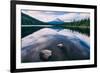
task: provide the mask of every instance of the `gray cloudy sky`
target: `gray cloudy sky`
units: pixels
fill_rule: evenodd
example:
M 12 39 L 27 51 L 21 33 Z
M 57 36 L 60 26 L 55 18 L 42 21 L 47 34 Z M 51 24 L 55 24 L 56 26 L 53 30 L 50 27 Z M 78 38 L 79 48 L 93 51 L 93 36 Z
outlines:
M 84 13 L 80 12 L 82 13 L 78 12 L 67 12 L 53 11 L 42 11 L 28 10 L 22 10 L 22 12 L 32 17 L 44 22 L 49 22 L 55 20 L 57 18 L 58 18 L 63 21 L 66 22 L 70 22 L 74 20 L 78 20 L 90 18 L 90 14 L 88 13 Z

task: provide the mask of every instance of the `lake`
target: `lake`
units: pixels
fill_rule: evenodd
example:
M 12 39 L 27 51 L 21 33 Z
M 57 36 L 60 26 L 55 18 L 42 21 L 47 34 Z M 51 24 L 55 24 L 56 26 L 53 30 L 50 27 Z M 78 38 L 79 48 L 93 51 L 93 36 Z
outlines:
M 71 30 L 73 32 L 77 32 L 81 34 L 83 34 L 87 36 L 90 36 L 90 28 L 85 28 L 73 27 L 69 27 L 65 28 L 59 27 L 55 26 L 57 27 L 49 27 L 47 28 L 52 28 L 58 30 L 64 29 Z M 44 28 L 46 27 L 42 27 L 36 26 L 37 27 L 33 26 L 35 27 L 22 27 L 21 30 L 21 36 L 22 38 L 30 34 L 43 28 Z
M 81 30 L 77 29 L 69 29 L 69 28 L 67 29 L 59 27 L 42 27 L 38 26 L 40 27 L 22 27 L 22 62 L 40 62 L 39 56 L 35 56 L 38 55 L 37 51 L 38 49 L 38 52 L 42 50 L 40 49 L 48 49 L 53 51 L 53 55 L 51 59 L 50 57 L 50 61 L 57 61 L 72 60 L 82 60 L 89 59 L 90 57 L 90 39 L 88 34 L 84 32 L 81 31 L 84 31 L 85 29 L 82 30 L 82 27 Z M 57 47 L 57 43 L 58 45 L 59 43 L 63 43 L 64 47 L 61 48 Z M 28 55 L 26 56 L 24 56 L 25 51 L 26 51 Z M 27 49 L 31 49 L 29 50 L 27 52 Z M 34 52 L 30 53 L 32 49 L 32 51 Z M 70 49 L 69 51 L 67 50 Z M 28 35 L 30 36 L 27 36 Z M 30 58 L 31 57 L 33 58 Z

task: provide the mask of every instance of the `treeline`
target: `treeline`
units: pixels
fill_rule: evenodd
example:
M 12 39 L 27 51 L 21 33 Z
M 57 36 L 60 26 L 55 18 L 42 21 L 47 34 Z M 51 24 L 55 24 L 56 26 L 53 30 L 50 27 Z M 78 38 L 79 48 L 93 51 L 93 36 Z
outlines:
M 69 23 L 64 23 L 63 26 L 85 26 L 89 27 L 90 25 L 90 19 L 83 19 L 79 21 L 67 22 Z

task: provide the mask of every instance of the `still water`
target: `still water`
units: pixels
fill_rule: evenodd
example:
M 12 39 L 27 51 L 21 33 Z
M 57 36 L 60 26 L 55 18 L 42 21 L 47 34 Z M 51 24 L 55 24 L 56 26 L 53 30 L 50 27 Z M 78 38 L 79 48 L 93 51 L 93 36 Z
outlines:
M 59 27 L 22 27 L 21 34 L 22 34 L 22 38 L 24 38 L 24 39 L 22 42 L 23 45 L 24 44 L 26 46 L 27 46 L 28 45 L 28 49 L 29 48 L 31 48 L 31 46 L 29 46 L 31 44 L 33 43 L 28 41 L 27 42 L 27 43 L 27 45 L 26 45 L 23 43 L 26 43 L 26 42 L 23 41 L 25 40 L 27 40 L 31 38 L 29 38 L 28 39 L 27 35 L 33 35 L 34 33 L 35 32 L 43 30 L 43 28 L 45 29 L 45 28 L 49 29 L 47 28 L 52 28 L 49 30 L 53 30 L 51 29 L 55 30 L 58 34 L 60 34 L 60 36 L 58 35 L 57 34 L 56 38 L 53 39 L 48 42 L 55 40 L 54 39 L 60 40 L 60 38 L 62 38 L 61 41 L 63 41 L 65 47 L 62 49 L 61 48 L 62 52 L 64 53 L 58 53 L 60 52 L 53 53 L 55 54 L 54 57 L 50 58 L 50 62 L 51 61 L 66 60 L 66 56 L 67 58 L 65 50 L 62 50 L 64 49 L 68 49 L 69 48 L 74 50 L 71 51 L 71 53 L 77 51 L 77 53 L 71 54 L 70 53 L 68 54 L 73 56 L 69 56 L 69 59 L 67 60 L 73 60 L 73 59 L 77 60 L 77 57 L 81 56 L 80 57 L 79 59 L 89 59 L 90 55 L 90 40 L 89 33 L 89 29 L 83 28 L 84 29 L 80 28 L 82 29 L 76 28 L 75 29 L 73 28 L 74 29 L 69 28 L 65 28 L 67 29 Z M 81 53 L 77 50 L 78 48 L 81 49 L 83 49 L 83 53 L 87 56 L 84 58 L 82 58 L 81 55 L 74 56 L 79 53 Z M 53 46 L 44 47 L 46 48 L 53 49 L 51 50 L 56 50 L 56 51 L 60 49 L 57 47 L 56 48 L 54 44 L 50 44 Z M 71 43 L 65 41 L 68 40 L 73 43 L 75 43 L 73 44 L 78 46 L 75 48 L 76 47 L 73 48 L 73 45 Z M 33 40 L 37 39 L 33 37 L 32 39 L 31 37 L 32 41 Z M 57 42 L 59 43 L 59 41 L 54 41 L 54 43 L 58 43 Z M 42 32 L 41 32 L 37 35 L 42 35 Z M 39 48 L 40 47 L 41 49 L 41 46 L 38 45 L 37 47 Z M 39 38 L 37 38 L 41 40 L 42 38 L 43 37 Z M 61 56 L 60 58 L 55 56 Z M 46 43 L 44 44 L 42 45 L 44 45 L 48 44 Z M 26 39 L 24 37 L 26 36 L 27 38 Z M 62 55 L 63 57 L 63 58 L 62 60 Z M 35 40 L 34 43 L 35 45 Z M 46 34 L 48 34 L 47 32 Z M 67 40 L 66 38 L 67 36 Z M 49 37 L 48 39 L 50 39 Z M 36 49 L 35 47 L 34 49 Z M 65 54 L 63 55 L 61 54 Z M 63 36 L 65 37 L 62 37 Z M 72 46 L 69 46 L 70 45 Z
M 71 28 L 71 27 L 66 29 L 61 27 L 40 27 L 36 26 L 38 27 L 22 27 L 21 32 L 21 37 L 23 38 L 28 35 L 40 30 L 44 28 L 53 28 L 51 29 L 55 30 L 61 34 L 72 38 L 79 39 L 82 41 L 84 41 L 88 46 L 89 49 L 90 41 L 90 29 L 88 28 Z
M 74 27 L 67 27 L 67 29 L 59 27 L 47 27 L 50 28 L 58 30 L 63 30 L 61 29 L 70 30 L 72 32 L 77 32 L 83 35 L 83 34 L 87 36 L 90 36 L 90 28 L 80 28 L 76 27 L 78 28 Z M 22 27 L 21 30 L 21 36 L 22 38 L 30 34 L 39 30 L 43 28 L 46 28 L 44 27 Z

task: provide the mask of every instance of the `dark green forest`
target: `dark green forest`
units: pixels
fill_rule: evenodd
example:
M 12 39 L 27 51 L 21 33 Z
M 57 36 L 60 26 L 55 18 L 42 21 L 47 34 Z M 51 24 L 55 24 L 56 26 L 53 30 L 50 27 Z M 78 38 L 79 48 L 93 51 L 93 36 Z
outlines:
M 90 19 L 82 19 L 84 20 L 70 22 L 68 23 L 64 23 L 64 26 L 68 27 L 69 26 L 76 26 L 74 27 L 79 26 L 83 27 L 81 26 L 89 28 L 90 24 Z

